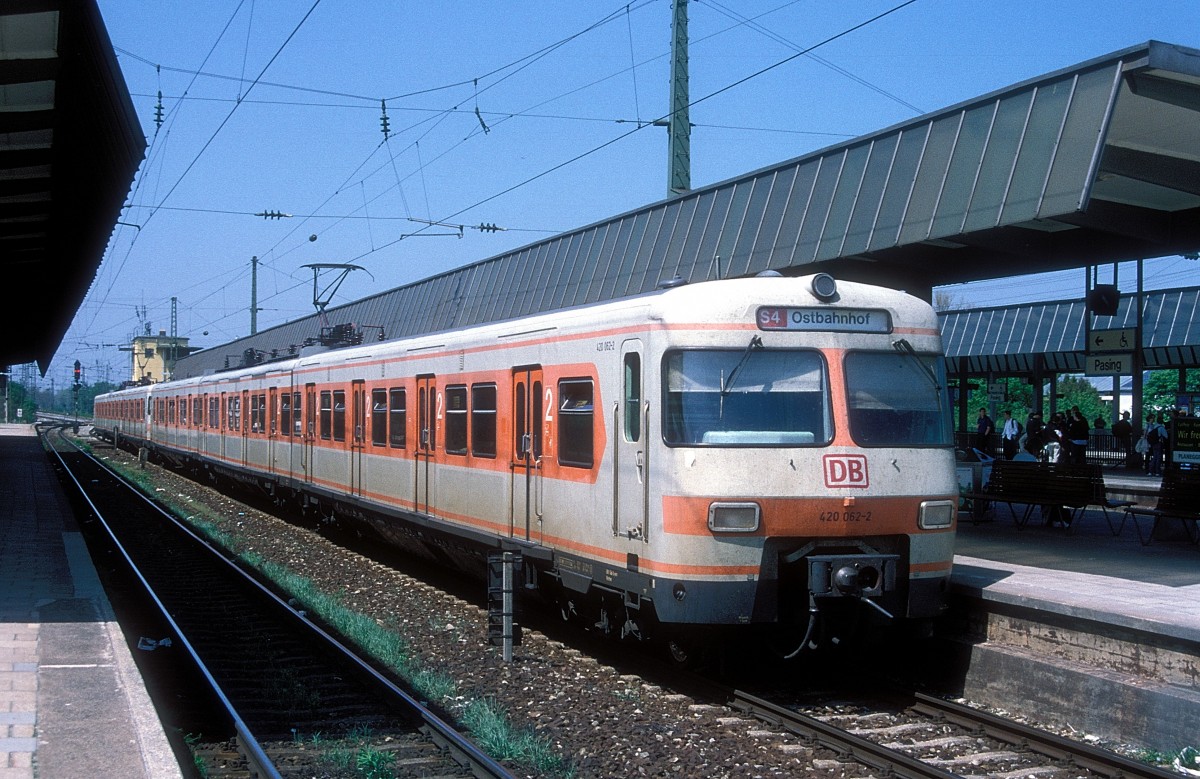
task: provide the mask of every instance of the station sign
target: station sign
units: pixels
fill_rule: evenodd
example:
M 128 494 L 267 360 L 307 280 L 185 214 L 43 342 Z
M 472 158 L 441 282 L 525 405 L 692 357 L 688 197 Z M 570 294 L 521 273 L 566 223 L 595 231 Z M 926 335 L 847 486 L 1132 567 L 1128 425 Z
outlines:
M 760 329 L 765 330 L 888 333 L 892 330 L 890 314 L 885 310 L 821 308 L 769 307 L 765 305 L 757 310 L 757 324 Z
M 1121 328 L 1120 329 L 1092 330 L 1089 335 L 1088 352 L 1127 352 L 1135 348 L 1136 340 L 1136 328 Z
M 1171 454 L 1173 462 L 1200 465 L 1200 418 L 1193 416 L 1180 416 L 1173 420 L 1171 426 L 1172 443 Z
M 1085 374 L 1095 376 L 1132 375 L 1133 367 L 1133 354 L 1114 354 L 1092 355 L 1087 356 L 1085 362 Z

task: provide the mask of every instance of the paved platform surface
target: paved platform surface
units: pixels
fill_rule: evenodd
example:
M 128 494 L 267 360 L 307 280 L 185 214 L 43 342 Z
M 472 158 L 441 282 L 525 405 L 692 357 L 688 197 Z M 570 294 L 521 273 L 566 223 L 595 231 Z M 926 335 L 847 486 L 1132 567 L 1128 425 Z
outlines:
M 1031 522 L 1019 529 L 1005 506 L 999 506 L 976 525 L 967 514 L 960 514 L 952 585 L 978 593 L 987 599 L 1036 606 L 1047 610 L 1200 642 L 1200 549 L 1185 539 L 1180 526 L 1164 525 L 1164 532 L 1144 547 L 1130 518 L 1115 536 L 1112 526 L 1120 527 L 1122 512 L 1110 512 L 1108 518 L 1098 509 L 1089 510 L 1068 529 Z M 1124 492 L 1141 503 L 1152 506 L 1161 479 L 1124 471 L 1105 469 L 1105 480 L 1109 493 Z
M 175 779 L 182 774 L 101 584 L 52 468 L 31 425 L 0 425 L 0 779 L 110 779 Z

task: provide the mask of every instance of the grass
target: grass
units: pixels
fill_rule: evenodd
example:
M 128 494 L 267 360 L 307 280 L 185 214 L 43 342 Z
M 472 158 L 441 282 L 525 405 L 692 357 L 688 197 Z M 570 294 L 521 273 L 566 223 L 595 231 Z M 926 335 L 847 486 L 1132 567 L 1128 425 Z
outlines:
M 401 678 L 426 700 L 458 714 L 461 726 L 469 730 L 482 750 L 497 760 L 510 761 L 536 769 L 544 775 L 570 777 L 574 773 L 569 763 L 546 741 L 529 730 L 514 727 L 504 710 L 490 699 L 463 700 L 453 678 L 421 665 L 409 638 L 382 626 L 373 618 L 344 606 L 339 596 L 322 590 L 310 580 L 281 565 L 264 559 L 257 553 L 244 551 L 237 535 L 224 529 L 225 516 L 215 509 L 166 492 L 155 486 L 151 473 L 143 469 L 127 467 L 108 459 L 110 466 L 241 562 L 258 572 L 365 653 Z M 329 754 L 342 764 L 353 758 L 357 770 L 369 779 L 385 779 L 392 774 L 385 772 L 384 757 L 390 762 L 390 756 L 361 748 L 353 750 L 331 745 Z

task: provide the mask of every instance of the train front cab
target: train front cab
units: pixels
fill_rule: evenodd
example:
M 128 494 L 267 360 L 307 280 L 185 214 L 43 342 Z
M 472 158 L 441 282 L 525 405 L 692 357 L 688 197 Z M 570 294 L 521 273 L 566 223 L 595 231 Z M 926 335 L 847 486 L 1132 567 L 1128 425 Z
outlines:
M 811 629 L 834 634 L 860 624 L 899 624 L 940 614 L 952 560 L 957 501 L 949 410 L 940 338 L 931 314 L 899 336 L 893 323 L 913 320 L 906 311 L 892 309 L 866 332 L 740 330 L 718 339 L 709 333 L 689 344 L 680 335 L 662 349 L 662 447 L 654 477 L 662 486 L 662 533 L 654 611 L 663 625 L 755 625 L 802 636 Z M 883 314 L 870 304 L 861 313 Z

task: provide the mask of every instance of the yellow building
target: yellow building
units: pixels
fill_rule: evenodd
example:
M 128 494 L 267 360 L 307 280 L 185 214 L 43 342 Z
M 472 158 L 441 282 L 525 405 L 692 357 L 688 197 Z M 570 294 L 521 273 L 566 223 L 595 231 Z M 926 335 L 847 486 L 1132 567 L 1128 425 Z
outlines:
M 129 349 L 132 353 L 131 384 L 143 384 L 158 383 L 170 378 L 177 360 L 188 355 L 191 351 L 188 345 L 188 338 L 167 336 L 165 331 L 160 331 L 157 336 L 145 335 L 135 337 Z

